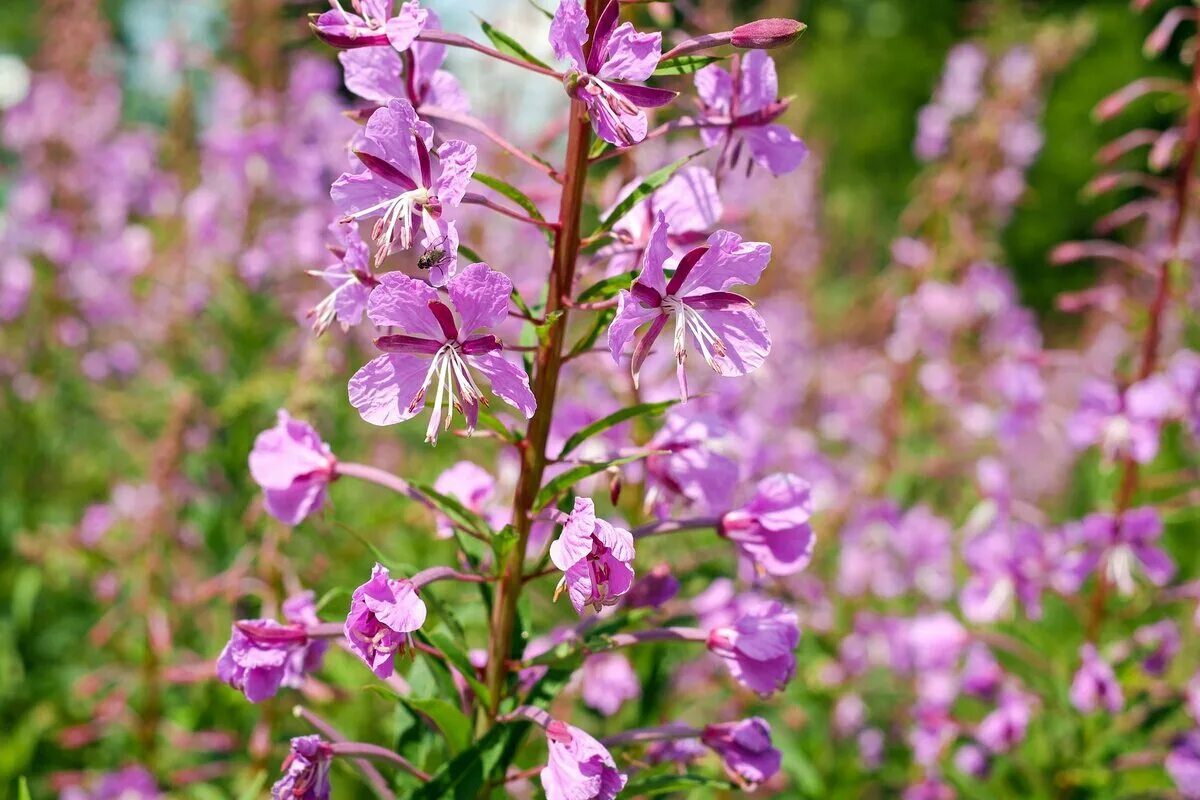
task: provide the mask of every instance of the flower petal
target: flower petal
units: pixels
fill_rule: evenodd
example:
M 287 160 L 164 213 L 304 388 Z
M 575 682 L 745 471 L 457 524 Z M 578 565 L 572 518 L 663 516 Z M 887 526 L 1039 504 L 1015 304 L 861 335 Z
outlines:
M 495 328 L 507 317 L 512 287 L 511 280 L 504 274 L 492 269 L 484 262 L 471 265 L 449 282 L 447 290 L 460 320 L 460 340 L 464 340 L 477 330 Z
M 647 80 L 655 70 L 661 57 L 661 32 L 639 33 L 630 22 L 624 22 L 613 32 L 606 45 L 599 77 L 638 82 Z
M 371 320 L 379 327 L 396 327 L 409 334 L 422 335 L 437 341 L 445 341 L 439 321 L 430 310 L 429 303 L 439 300 L 438 292 L 421 281 L 416 280 L 399 272 L 390 272 L 381 276 L 379 285 L 373 290 L 369 299 L 367 313 Z
M 389 162 L 401 172 L 417 181 L 421 175 L 420 164 L 413 136 L 421 137 L 427 147 L 432 143 L 433 129 L 429 124 L 421 120 L 410 102 L 405 99 L 391 99 L 387 105 L 375 111 L 368 120 L 365 130 L 362 150 Z
M 530 388 L 528 376 L 524 369 L 509 362 L 498 354 L 492 354 L 467 356 L 468 361 L 488 377 L 494 394 L 519 410 L 527 419 L 532 417 L 536 409 L 536 400 Z
M 755 163 L 767 169 L 775 176 L 784 175 L 798 168 L 808 156 L 808 146 L 786 126 L 779 124 L 771 124 L 738 129 L 748 146 Z
M 647 308 L 635 300 L 630 292 L 622 290 L 619 295 L 617 313 L 608 329 L 608 343 L 614 362 L 620 364 L 621 356 L 637 329 L 663 313 L 659 308 Z
M 395 51 L 402 52 L 408 50 L 424 27 L 428 19 L 429 12 L 420 8 L 418 0 L 411 0 L 402 5 L 397 15 L 388 20 L 386 24 L 386 31 L 389 42 Z
M 778 99 L 778 82 L 774 60 L 761 50 L 751 50 L 742 56 L 739 72 L 738 116 L 749 114 L 760 110 Z
M 772 250 L 770 245 L 762 242 L 746 242 L 737 234 L 723 229 L 711 234 L 707 241 L 709 249 L 696 264 L 680 287 L 677 296 L 685 296 L 701 290 L 724 291 L 736 285 L 756 284 L 770 259 Z
M 753 371 L 763 364 L 771 349 L 771 339 L 765 322 L 757 311 L 750 309 L 735 311 L 702 311 L 704 319 L 712 328 L 724 344 L 726 355 L 715 359 L 721 368 L 721 374 L 728 376 L 741 376 Z
M 389 47 L 370 47 L 342 51 L 337 55 L 344 72 L 344 82 L 347 89 L 355 95 L 379 105 L 386 105 L 391 99 L 406 97 L 405 83 L 402 76 L 403 64 L 398 54 Z
M 348 384 L 349 402 L 357 409 L 364 420 L 375 425 L 390 425 L 412 418 L 420 409 L 409 409 L 414 400 L 420 393 L 429 364 L 428 360 L 405 354 L 385 354 L 373 359 L 357 371 Z
M 730 109 L 733 95 L 733 82 L 731 74 L 726 70 L 715 64 L 711 64 L 695 73 L 694 84 L 698 94 L 706 109 L 722 114 L 728 114 Z
M 444 205 L 457 206 L 465 194 L 477 164 L 477 152 L 475 146 L 461 140 L 451 140 L 444 143 L 437 151 L 439 160 L 440 172 L 436 180 L 434 189 Z
M 551 23 L 549 40 L 556 59 L 570 59 L 577 70 L 585 70 L 586 60 L 582 48 L 588 37 L 588 21 L 585 10 L 579 0 L 561 0 Z
M 331 186 L 330 195 L 335 205 L 342 214 L 348 217 L 357 216 L 365 210 L 375 207 L 398 194 L 399 188 L 368 171 L 360 173 L 343 173 Z M 366 216 L 372 217 L 382 215 L 385 209 L 380 208 Z

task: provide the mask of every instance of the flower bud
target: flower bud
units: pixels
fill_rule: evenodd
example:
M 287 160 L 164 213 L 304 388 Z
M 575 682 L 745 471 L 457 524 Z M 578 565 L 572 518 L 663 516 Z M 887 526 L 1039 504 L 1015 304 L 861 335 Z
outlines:
M 780 18 L 768 18 L 754 21 L 737 27 L 732 31 L 731 44 L 737 48 L 762 50 L 778 48 L 791 44 L 806 30 L 807 25 L 796 20 Z

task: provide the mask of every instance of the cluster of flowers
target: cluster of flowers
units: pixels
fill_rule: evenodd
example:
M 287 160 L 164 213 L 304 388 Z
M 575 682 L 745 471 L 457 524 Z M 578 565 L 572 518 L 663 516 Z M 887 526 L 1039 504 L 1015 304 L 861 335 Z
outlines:
M 562 337 L 541 336 L 534 382 L 500 337 L 512 319 L 549 328 L 573 305 L 591 312 L 617 366 L 627 364 L 635 387 L 663 329 L 674 319 L 672 354 L 680 402 L 689 400 L 688 355 L 697 355 L 719 376 L 743 376 L 761 366 L 772 348 L 765 320 L 735 287 L 757 283 L 771 256 L 771 247 L 716 228 L 721 205 L 713 172 L 676 163 L 664 180 L 639 179 L 621 191 L 595 240 L 608 242 L 596 254 L 611 290 L 590 308 L 570 298 L 579 246 L 578 194 L 587 190 L 588 126 L 614 151 L 590 156 L 596 161 L 668 132 L 670 125 L 651 131 L 647 110 L 670 105 L 678 92 L 643 85 L 663 65 L 695 74 L 700 114 L 673 127 L 700 130 L 704 145 L 717 153 L 717 171 L 744 163 L 780 176 L 797 168 L 808 152 L 801 141 L 777 120 L 788 106 L 779 96 L 773 61 L 759 49 L 787 44 L 803 29 L 797 22 L 768 20 L 685 42 L 664 56 L 660 33 L 642 33 L 620 18 L 620 5 L 561 0 L 550 26 L 550 49 L 569 66 L 563 74 L 441 30 L 438 15 L 417 2 L 362 1 L 312 17 L 312 29 L 322 41 L 339 48 L 347 88 L 373 105 L 351 113 L 364 123 L 351 141 L 352 163 L 329 192 L 341 216 L 332 225 L 337 263 L 318 273 L 332 290 L 312 311 L 318 333 L 337 322 L 346 330 L 367 318 L 378 327 L 377 356 L 350 377 L 348 399 L 367 423 L 392 426 L 431 408 L 425 438 L 434 445 L 459 414 L 469 434 L 484 415 L 510 437 L 505 419 L 488 408 L 493 395 L 531 422 L 518 450 L 520 483 L 535 490 L 571 478 L 572 463 L 586 465 L 586 477 L 635 463 L 663 495 L 649 505 L 660 519 L 631 531 L 598 517 L 593 499 L 577 494 L 568 513 L 518 491 L 511 516 L 491 504 L 498 491 L 491 474 L 469 461 L 454 466 L 428 491 L 372 467 L 340 462 L 313 428 L 281 411 L 277 426 L 258 436 L 249 465 L 271 515 L 294 526 L 322 508 L 331 482 L 346 475 L 384 484 L 434 509 L 440 536 L 459 536 L 476 521 L 484 522 L 486 541 L 516 528 L 515 556 L 500 551 L 482 559 L 463 546 L 462 569 L 436 566 L 402 579 L 377 562 L 369 580 L 354 590 L 343 625 L 321 623 L 309 593 L 291 598 L 283 608 L 285 620 L 239 620 L 217 665 L 219 677 L 258 703 L 321 667 L 329 639 L 337 639 L 381 680 L 395 680 L 399 656 L 420 651 L 447 657 L 421 636 L 429 611 L 421 593 L 433 581 L 454 580 L 495 586 L 495 610 L 510 592 L 510 618 L 494 618 L 487 651 L 472 652 L 462 705 L 478 704 L 495 726 L 526 719 L 543 727 L 550 758 L 540 777 L 548 797 L 614 797 L 629 780 L 607 748 L 653 742 L 670 743 L 654 757 L 687 763 L 710 749 L 721 756 L 731 777 L 751 787 L 779 772 L 781 758 L 761 717 L 697 728 L 678 724 L 620 734 L 602 742 L 531 703 L 497 714 L 512 663 L 497 663 L 508 652 L 517 592 L 547 560 L 561 576 L 554 598 L 564 591 L 583 620 L 576 628 L 554 630 L 518 652 L 518 696 L 528 699 L 565 648 L 594 655 L 582 663 L 585 702 L 610 714 L 638 691 L 630 663 L 611 650 L 654 640 L 702 641 L 736 681 L 764 697 L 781 690 L 794 675 L 800 624 L 796 614 L 770 595 L 743 595 L 724 613 L 707 615 L 701 628 L 667 627 L 608 633 L 601 648 L 589 637 L 590 613 L 664 607 L 681 588 L 665 567 L 635 579 L 635 540 L 680 529 L 707 528 L 733 543 L 749 571 L 774 576 L 795 575 L 806 567 L 813 552 L 810 485 L 792 473 L 765 477 L 752 495 L 735 503 L 735 462 L 707 452 L 704 433 L 673 417 L 648 446 L 562 459 L 588 421 L 613 444 L 629 436 L 617 426 L 646 412 L 644 405 L 596 404 L 583 425 L 574 414 L 554 414 L 556 372 L 563 368 Z M 477 175 L 477 145 L 441 134 L 442 124 L 466 126 L 511 152 L 515 147 L 474 117 L 462 88 L 441 66 L 448 46 L 465 46 L 560 80 L 573 103 L 567 166 L 551 173 L 563 186 L 563 218 L 548 224 L 526 203 L 520 211 L 471 190 L 474 178 L 492 189 L 495 181 Z M 552 232 L 555 252 L 548 297 L 531 312 L 509 276 L 484 263 L 464 264 L 459 224 L 471 204 Z M 274 796 L 327 797 L 329 761 L 336 756 L 371 754 L 435 783 L 398 753 L 329 737 L 297 737 Z M 690 522 L 672 520 L 673 497 L 699 496 L 722 481 L 707 504 L 714 516 Z M 748 50 L 729 70 L 693 53 L 722 45 Z M 415 253 L 418 276 L 380 271 L 391 253 Z M 578 486 L 582 478 L 560 485 L 552 500 Z M 359 235 L 362 221 L 372 222 L 369 238 Z

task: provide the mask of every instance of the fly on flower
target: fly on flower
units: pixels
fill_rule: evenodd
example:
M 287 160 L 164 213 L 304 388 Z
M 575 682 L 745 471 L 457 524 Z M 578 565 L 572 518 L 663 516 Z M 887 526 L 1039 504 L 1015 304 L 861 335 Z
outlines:
M 678 266 L 668 281 L 664 267 L 672 260 L 667 223 L 660 212 L 645 252 L 642 271 L 629 290 L 620 292 L 617 313 L 609 329 L 609 345 L 614 361 L 618 363 L 626 346 L 644 324 L 650 326 L 637 341 L 632 355 L 632 374 L 636 386 L 643 363 L 671 317 L 675 319 L 674 348 L 681 399 L 687 401 L 688 389 L 685 371 L 689 338 L 707 364 L 719 375 L 740 377 L 758 368 L 770 353 L 771 341 L 765 322 L 747 298 L 727 290 L 736 284 L 756 284 L 772 253 L 769 244 L 743 241 L 739 235 L 722 230 L 711 235 L 705 245 L 693 249 L 678 260 Z
M 372 114 L 367 124 L 361 148 L 355 153 L 367 169 L 363 173 L 344 173 L 332 186 L 331 195 L 346 220 L 377 219 L 371 234 L 377 245 L 376 265 L 394 250 L 407 250 L 412 247 L 418 232 L 423 233 L 422 244 L 428 248 L 438 241 L 453 243 L 429 277 L 435 285 L 443 285 L 457 269 L 457 237 L 452 224 L 443 218 L 444 207 L 458 207 L 474 171 L 477 159 L 475 147 L 461 140 L 449 140 L 436 150 L 436 170 L 431 149 L 433 128 L 419 119 L 411 103 L 405 100 L 393 100 Z
M 383 353 L 361 368 L 349 381 L 349 399 L 365 421 L 378 425 L 391 425 L 414 417 L 424 405 L 428 391 L 436 385 L 426 440 L 436 444 L 439 428 L 449 430 L 455 409 L 465 417 L 469 432 L 475 429 L 480 405 L 488 402 L 473 373 L 483 373 L 491 383 L 491 392 L 518 409 L 528 419 L 537 407 L 524 369 L 508 362 L 501 354 L 503 347 L 496 335 L 480 332 L 494 327 L 506 318 L 512 285 L 506 276 L 481 263 L 472 265 L 447 283 L 448 305 L 431 286 L 397 272 L 385 274 L 369 300 L 367 314 L 377 326 L 397 328 L 401 333 L 380 336 L 375 344 Z

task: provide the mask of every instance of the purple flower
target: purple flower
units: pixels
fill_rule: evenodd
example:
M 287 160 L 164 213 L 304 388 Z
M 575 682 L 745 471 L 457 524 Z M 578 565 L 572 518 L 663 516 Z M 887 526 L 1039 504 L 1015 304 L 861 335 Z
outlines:
M 636 581 L 625 597 L 625 606 L 630 609 L 641 608 L 660 608 L 677 595 L 680 589 L 680 583 L 673 575 L 668 564 L 660 563 Z
M 437 493 L 455 498 L 466 508 L 477 513 L 483 513 L 495 494 L 496 484 L 492 475 L 481 467 L 471 461 L 459 461 L 441 473 L 436 480 L 433 488 Z M 439 538 L 451 538 L 453 534 L 453 525 L 445 515 L 438 513 L 436 517 L 436 530 Z
M 1024 692 L 1014 689 L 1007 689 L 1001 695 L 997 707 L 981 721 L 976 731 L 976 739 L 993 754 L 1006 753 L 1023 741 L 1032 716 L 1034 699 Z
M 338 243 L 330 249 L 339 262 L 320 270 L 311 270 L 308 274 L 321 278 L 332 287 L 332 291 L 308 313 L 313 319 L 313 329 L 318 335 L 324 332 L 336 319 L 345 331 L 361 322 L 372 288 L 379 283 L 371 273 L 369 249 L 359 235 L 356 226 L 335 223 L 329 227 Z
M 550 27 L 550 43 L 556 58 L 569 60 L 572 65 L 564 79 L 568 94 L 586 105 L 595 133 L 606 141 L 616 146 L 631 146 L 645 139 L 648 122 L 644 109 L 664 106 L 676 98 L 677 92 L 637 85 L 649 78 L 656 68 L 661 56 L 661 33 L 638 33 L 629 21 L 618 26 L 620 8 L 618 0 L 609 0 L 596 23 L 589 55 L 584 56 L 583 47 L 588 40 L 588 18 L 580 0 L 561 0 Z
M 441 68 L 447 53 L 447 45 L 436 42 L 417 41 L 412 44 L 406 57 L 390 47 L 367 47 L 342 51 L 338 57 L 343 67 L 345 86 L 354 94 L 377 105 L 385 105 L 393 99 L 407 99 L 416 109 L 428 105 L 460 113 L 469 113 L 470 103 L 457 78 Z M 442 27 L 435 11 L 428 10 L 424 30 L 438 30 Z
M 1100 708 L 1115 714 L 1123 708 L 1124 702 L 1122 690 L 1110 665 L 1100 657 L 1094 645 L 1087 643 L 1080 649 L 1081 664 L 1073 679 L 1069 693 L 1071 703 L 1079 712 L 1090 713 Z
M 315 430 L 305 422 L 292 419 L 285 410 L 280 409 L 276 426 L 258 434 L 249 457 L 249 469 L 252 477 L 264 491 L 266 510 L 277 519 L 289 525 L 297 525 L 306 517 L 320 508 L 325 498 L 327 484 L 333 479 L 336 461 L 328 445 L 323 442 Z
M 1200 439 L 1200 354 L 1189 350 L 1182 350 L 1175 354 L 1168 365 L 1167 374 L 1172 384 L 1181 408 L 1182 415 L 1194 438 Z
M 558 539 L 550 545 L 550 556 L 553 564 L 564 573 L 555 594 L 556 598 L 565 587 L 576 610 L 580 615 L 589 604 L 598 612 L 603 606 L 615 604 L 632 586 L 634 574 L 631 564 L 635 555 L 633 536 L 628 530 L 617 528 L 595 516 L 594 502 L 589 498 L 577 497 L 572 511 L 565 523 Z
M 386 46 L 390 44 L 396 51 L 403 52 L 409 48 L 426 25 L 430 12 L 420 8 L 419 2 L 413 0 L 403 3 L 397 16 L 392 16 L 393 0 L 349 0 L 354 13 L 346 12 L 336 0 L 331 0 L 334 9 L 319 15 L 309 24 L 317 37 L 330 46 L 345 49 Z
M 1165 619 L 1158 622 L 1140 627 L 1134 633 L 1133 639 L 1136 644 L 1149 651 L 1144 658 L 1142 664 L 1146 672 L 1155 676 L 1162 676 L 1167 670 L 1170 664 L 1181 648 L 1181 635 L 1178 624 L 1173 620 Z
M 720 221 L 724 211 L 713 175 L 703 167 L 689 166 L 676 173 L 669 181 L 631 209 L 612 226 L 615 243 L 599 251 L 598 256 L 610 258 L 607 273 L 611 275 L 634 270 L 644 256 L 657 215 L 662 213 L 668 226 L 671 244 L 685 246 L 693 244 Z M 626 198 L 641 182 L 637 179 L 624 186 L 617 196 L 617 203 Z
M 954 764 L 957 769 L 964 774 L 978 779 L 986 777 L 990 769 L 990 762 L 987 752 L 981 747 L 971 744 L 965 744 L 957 749 L 954 756 Z
M 783 689 L 795 673 L 795 651 L 799 642 L 800 633 L 797 616 L 777 601 L 766 601 L 753 607 L 731 625 L 714 628 L 708 636 L 708 649 L 725 661 L 736 681 L 765 697 Z
M 722 157 L 731 167 L 737 164 L 745 147 L 751 160 L 778 177 L 799 167 L 808 154 L 808 146 L 785 126 L 774 122 L 788 109 L 788 101 L 779 98 L 775 61 L 763 51 L 752 51 L 734 58 L 733 74 L 714 64 L 705 67 L 697 72 L 694 79 L 701 103 L 702 119 L 701 137 L 707 147 L 722 146 Z
M 1165 759 L 1165 768 L 1184 800 L 1200 800 L 1200 729 L 1186 734 L 1180 738 Z
M 668 282 L 663 269 L 672 256 L 668 241 L 668 226 L 661 211 L 650 236 L 641 273 L 629 290 L 620 291 L 617 314 L 609 328 L 608 339 L 613 359 L 619 364 L 624 349 L 643 325 L 649 324 L 648 330 L 636 341 L 631 364 L 635 385 L 645 360 L 670 317 L 675 316 L 674 346 L 681 397 L 686 402 L 688 394 L 685 368 L 688 335 L 708 365 L 720 375 L 742 376 L 760 367 L 771 350 L 771 340 L 764 320 L 747 298 L 727 290 L 737 284 L 756 284 L 771 256 L 770 244 L 743 241 L 739 235 L 723 230 L 712 234 L 704 245 L 685 253 Z
M 332 758 L 332 750 L 317 734 L 292 738 L 290 752 L 282 765 L 283 774 L 272 787 L 271 795 L 274 800 L 327 800 L 330 796 L 329 774 Z
M 250 702 L 257 703 L 274 696 L 282 685 L 298 687 L 301 682 L 308 638 L 302 625 L 289 623 L 285 625 L 270 619 L 236 621 L 231 629 L 231 637 L 219 657 L 217 664 L 217 674 L 222 681 L 242 692 Z
M 1105 458 L 1111 461 L 1129 458 L 1139 463 L 1150 463 L 1158 453 L 1160 428 L 1174 402 L 1174 395 L 1167 381 L 1159 375 L 1132 385 L 1122 394 L 1113 383 L 1099 380 L 1089 380 L 1082 389 L 1078 408 L 1067 424 L 1067 435 L 1072 445 L 1080 450 L 1098 444 Z
M 1041 595 L 1050 578 L 1051 568 L 1046 550 L 1047 540 L 1051 535 L 1026 524 L 1004 520 L 968 540 L 963 547 L 963 556 L 971 571 L 960 595 L 960 605 L 966 619 L 978 623 L 990 623 L 1010 615 L 1015 601 L 1020 601 L 1031 619 L 1039 619 L 1041 615 Z
M 1076 587 L 1099 566 L 1103 566 L 1108 580 L 1124 595 L 1130 595 L 1135 591 L 1134 570 L 1138 566 L 1155 586 L 1161 586 L 1169 582 L 1175 572 L 1175 565 L 1170 556 L 1156 544 L 1164 528 L 1157 508 L 1146 506 L 1128 510 L 1118 518 L 1108 513 L 1094 513 L 1067 528 L 1067 539 L 1084 545 L 1084 551 L 1071 554 L 1063 567 L 1069 583 Z
M 815 543 L 815 535 L 809 521 L 812 511 L 811 488 L 807 482 L 790 473 L 780 473 L 767 477 L 758 483 L 754 497 L 743 507 L 726 513 L 720 520 L 719 533 L 734 542 L 740 554 L 751 562 L 761 571 L 776 577 L 792 575 L 804 569 L 810 561 Z
M 414 417 L 423 406 L 427 390 L 436 379 L 437 387 L 425 440 L 435 443 L 445 407 L 445 426 L 448 430 L 456 406 L 465 417 L 469 430 L 475 429 L 480 404 L 488 402 L 472 374 L 472 368 L 488 377 L 493 393 L 521 411 L 529 419 L 537 406 L 524 370 L 501 357 L 502 343 L 492 334 L 474 334 L 477 330 L 495 327 L 506 318 L 512 283 L 507 277 L 480 262 L 467 268 L 447 284 L 450 306 L 443 302 L 436 289 L 400 273 L 386 273 L 369 299 L 367 315 L 380 327 L 394 327 L 401 332 L 378 337 L 376 345 L 383 353 L 361 368 L 349 381 L 349 401 L 366 421 L 376 425 L 391 425 Z
M 448 140 L 437 149 L 437 170 L 431 158 L 433 128 L 419 119 L 411 103 L 395 98 L 373 113 L 368 121 L 357 156 L 365 167 L 365 171 L 343 173 L 332 185 L 331 198 L 344 215 L 344 221 L 378 218 L 371 235 L 379 246 L 375 256 L 377 265 L 394 249 L 407 250 L 412 246 L 416 229 L 423 232 L 422 246 L 426 249 L 418 265 L 430 270 L 430 280 L 436 286 L 444 285 L 457 271 L 457 232 L 453 223 L 443 219 L 443 208 L 458 206 L 465 193 L 476 165 L 476 147 L 461 140 Z
M 954 800 L 956 794 L 953 788 L 935 776 L 928 776 L 921 781 L 906 788 L 902 796 L 902 800 Z
M 102 775 L 90 789 L 74 786 L 64 790 L 59 796 L 59 800 L 157 800 L 163 796 L 153 775 L 144 766 L 133 765 Z
M 770 724 L 757 716 L 736 722 L 712 724 L 705 727 L 701 739 L 703 744 L 714 750 L 723 760 L 726 771 L 738 781 L 754 787 L 768 780 L 779 771 L 782 761 L 781 753 L 772 746 Z
M 320 669 L 326 652 L 329 646 L 329 641 L 322 639 L 309 639 L 307 643 L 292 655 L 290 663 L 282 685 L 291 688 L 299 688 L 304 675 Z M 303 626 L 307 628 L 321 623 L 316 613 L 315 594 L 311 591 L 304 591 L 287 598 L 282 605 L 283 616 L 290 624 Z
M 345 622 L 345 635 L 352 649 L 380 679 L 386 679 L 393 674 L 395 656 L 406 651 L 410 643 L 410 634 L 421 627 L 426 618 L 426 607 L 411 581 L 391 579 L 387 569 L 376 563 L 369 581 L 356 588 L 352 595 L 350 611 Z
M 842 548 L 839 561 L 838 588 L 845 594 L 857 596 L 870 592 L 881 598 L 895 598 L 914 588 L 934 600 L 947 599 L 953 588 L 951 569 L 951 526 L 921 505 L 902 513 L 890 500 L 867 505 L 854 514 L 841 536 Z
M 626 656 L 616 653 L 601 653 L 589 657 L 584 663 L 582 671 L 582 697 L 584 704 L 598 712 L 603 716 L 611 716 L 617 713 L 626 701 L 638 698 L 641 693 L 641 685 L 633 668 Z
M 613 800 L 626 784 L 627 776 L 619 771 L 610 753 L 601 743 L 580 729 L 554 719 L 547 726 L 548 763 L 540 774 L 542 786 L 548 800 Z
M 961 687 L 966 694 L 980 698 L 990 698 L 995 694 L 1004 676 L 1003 670 L 987 646 L 977 642 L 968 649 L 961 675 Z
M 652 455 L 646 459 L 647 483 L 647 506 L 655 509 L 657 514 L 664 517 L 669 514 L 672 499 L 678 498 L 699 509 L 722 513 L 732 505 L 733 489 L 738 479 L 738 467 L 734 461 L 717 451 L 716 447 L 728 431 L 720 421 L 711 415 L 695 415 L 676 409 L 668 413 L 665 423 L 650 441 L 649 449 L 667 453 Z

